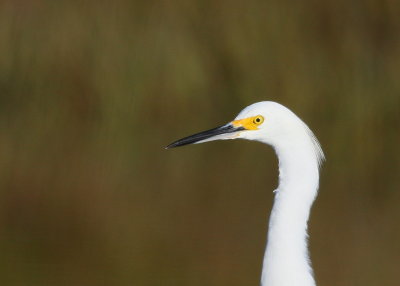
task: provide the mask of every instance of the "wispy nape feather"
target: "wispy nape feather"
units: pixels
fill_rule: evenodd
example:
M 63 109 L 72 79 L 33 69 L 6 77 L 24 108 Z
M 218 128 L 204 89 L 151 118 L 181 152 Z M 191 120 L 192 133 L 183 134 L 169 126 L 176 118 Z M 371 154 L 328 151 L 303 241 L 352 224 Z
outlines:
M 320 144 L 317 138 L 311 130 L 306 124 L 304 124 L 307 132 L 312 142 L 315 155 L 318 163 L 318 167 L 320 168 L 321 167 L 323 162 L 327 160 L 326 159 L 324 153 Z

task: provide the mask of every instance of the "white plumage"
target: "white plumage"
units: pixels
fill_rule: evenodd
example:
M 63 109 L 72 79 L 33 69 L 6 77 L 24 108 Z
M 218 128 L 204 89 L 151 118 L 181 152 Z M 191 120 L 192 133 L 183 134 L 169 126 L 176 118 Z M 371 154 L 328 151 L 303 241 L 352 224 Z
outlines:
M 244 139 L 260 141 L 270 145 L 274 148 L 279 160 L 279 185 L 275 193 L 275 199 L 270 217 L 267 244 L 263 264 L 261 282 L 261 286 L 313 286 L 315 283 L 308 253 L 307 234 L 307 226 L 310 210 L 317 194 L 319 182 L 319 167 L 324 159 L 324 155 L 319 143 L 314 135 L 304 122 L 286 107 L 274 102 L 260 102 L 251 105 L 242 110 L 234 121 L 222 126 L 181 139 L 166 147 L 171 148 L 193 143 L 199 143 L 216 140 L 235 139 Z

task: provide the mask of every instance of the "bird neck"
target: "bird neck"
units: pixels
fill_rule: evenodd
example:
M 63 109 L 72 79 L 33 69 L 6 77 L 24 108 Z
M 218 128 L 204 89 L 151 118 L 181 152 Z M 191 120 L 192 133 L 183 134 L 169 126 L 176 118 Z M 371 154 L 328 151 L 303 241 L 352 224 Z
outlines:
M 306 139 L 299 142 L 297 141 L 292 143 L 288 142 L 275 148 L 277 154 L 279 159 L 279 186 L 275 193 L 275 198 L 269 224 L 268 241 L 264 258 L 261 286 L 287 286 L 291 285 L 304 286 L 314 286 L 315 283 L 311 266 L 309 260 L 307 240 L 307 224 L 311 206 L 317 194 L 319 177 L 318 162 L 312 142 Z

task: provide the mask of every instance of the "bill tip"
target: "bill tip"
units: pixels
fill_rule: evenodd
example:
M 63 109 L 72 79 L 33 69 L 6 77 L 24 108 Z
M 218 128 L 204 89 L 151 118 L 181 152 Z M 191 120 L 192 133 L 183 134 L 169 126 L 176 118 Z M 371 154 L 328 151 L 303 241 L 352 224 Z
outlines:
M 164 147 L 165 151 L 166 150 L 176 147 L 177 146 L 173 143 L 171 144 L 170 144 Z

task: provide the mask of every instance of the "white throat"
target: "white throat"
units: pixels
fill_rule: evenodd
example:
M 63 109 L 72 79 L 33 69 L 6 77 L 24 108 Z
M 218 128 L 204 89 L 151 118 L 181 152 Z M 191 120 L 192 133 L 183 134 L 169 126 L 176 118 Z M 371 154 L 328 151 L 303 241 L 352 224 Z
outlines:
M 275 198 L 269 222 L 268 240 L 263 264 L 261 286 L 314 286 L 315 284 L 308 254 L 307 233 L 307 226 L 310 210 L 317 194 L 319 178 L 319 164 L 323 157 L 323 153 L 311 131 L 306 126 L 303 133 L 290 140 L 273 144 L 279 160 L 279 186 L 275 193 Z

